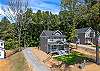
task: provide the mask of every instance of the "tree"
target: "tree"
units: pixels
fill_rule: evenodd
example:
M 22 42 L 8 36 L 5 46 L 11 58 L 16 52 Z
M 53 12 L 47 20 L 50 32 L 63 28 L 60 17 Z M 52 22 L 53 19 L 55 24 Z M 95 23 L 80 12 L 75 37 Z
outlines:
M 77 14 L 78 10 L 78 7 L 80 4 L 79 0 L 62 0 L 61 3 L 61 13 L 60 14 L 62 19 L 61 20 L 62 25 L 63 24 L 65 28 L 64 29 L 65 31 L 63 32 L 67 32 L 66 34 L 67 36 L 67 40 L 68 38 L 70 42 L 71 41 L 76 37 L 76 33 L 75 28 L 76 30 L 77 19 L 75 19 L 79 16 L 77 16 L 78 12 Z
M 99 31 L 100 25 L 100 1 L 94 0 L 84 0 L 83 3 L 80 3 L 79 0 L 62 0 L 61 5 L 61 10 L 65 12 L 69 12 L 65 14 L 68 15 L 66 16 L 70 18 L 69 21 L 70 19 L 72 24 L 73 22 L 73 26 L 75 23 L 76 28 L 88 27 L 92 27 L 96 32 L 96 61 L 98 65 L 99 61 L 99 49 L 97 45 L 98 41 L 97 43 L 97 37 L 98 39 L 97 35 L 97 31 Z M 72 32 L 71 33 L 72 35 Z
M 18 47 L 18 42 L 16 36 L 15 25 L 10 23 L 10 21 L 5 17 L 3 18 L 2 19 L 0 23 L 0 27 L 2 27 L 0 31 L 0 35 L 1 39 L 3 39 L 5 42 L 5 49 L 13 49 Z
M 15 20 L 18 32 L 18 36 L 19 40 L 17 41 L 19 41 L 19 45 L 22 45 L 21 44 L 21 34 L 22 28 L 24 23 L 22 19 L 23 19 L 23 15 L 27 9 L 28 7 L 28 0 L 9 0 L 9 7 L 11 10 L 15 15 Z M 19 46 L 19 47 L 20 47 L 21 46 Z
M 23 15 L 26 11 L 28 9 L 29 1 L 30 0 L 8 0 L 8 7 L 4 8 L 6 7 L 2 7 L 2 11 L 3 10 L 5 15 L 11 22 L 15 22 L 16 26 L 15 24 L 16 28 L 16 32 L 19 33 L 17 35 L 19 36 L 17 36 L 19 43 L 19 47 L 20 47 L 22 40 L 22 38 L 25 38 L 23 37 L 21 38 L 22 33 L 20 32 L 24 29 L 23 25 L 25 22 L 23 20 Z M 24 17 L 26 18 L 25 15 Z
M 97 43 L 98 45 L 98 41 L 96 40 L 98 40 L 98 36 L 97 32 L 99 31 L 100 32 L 99 30 L 100 26 L 100 3 L 96 3 L 98 4 L 94 4 L 90 9 L 89 8 L 90 12 L 86 13 L 85 17 L 86 15 L 86 18 L 89 18 L 87 20 L 90 26 L 95 29 L 96 33 L 96 37 L 95 35 L 96 41 L 96 63 L 99 64 L 100 64 L 99 55 L 99 49 Z

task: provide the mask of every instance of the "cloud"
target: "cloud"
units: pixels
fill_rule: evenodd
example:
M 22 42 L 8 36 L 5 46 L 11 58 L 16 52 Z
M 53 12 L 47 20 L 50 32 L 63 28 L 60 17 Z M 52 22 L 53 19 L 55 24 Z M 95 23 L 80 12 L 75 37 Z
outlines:
M 60 5 L 56 2 L 50 1 L 41 1 L 44 3 L 52 5 L 56 5 L 58 6 Z
M 60 10 L 58 9 L 53 9 L 44 7 L 40 7 L 34 6 L 36 7 L 32 7 L 33 11 L 33 12 L 37 12 L 39 10 L 45 11 L 49 11 L 53 13 L 54 14 L 58 14 Z
M 54 1 L 56 0 L 47 0 L 49 1 L 45 0 L 32 0 L 31 5 L 32 10 L 33 8 L 33 12 L 36 12 L 38 10 L 46 11 L 50 11 L 55 14 L 55 13 L 58 14 L 60 10 L 59 4 L 59 0 Z M 56 1 L 57 1 L 57 2 L 56 3 Z
M 55 14 L 58 14 L 60 10 L 58 7 L 58 9 L 56 8 L 45 7 L 42 5 L 38 6 L 35 6 L 31 7 L 33 11 L 33 12 L 37 12 L 37 10 L 48 11 L 49 11 Z M 45 4 L 45 6 L 46 6 L 46 5 Z
M 29 1 L 30 5 L 29 5 L 33 10 L 33 12 L 37 12 L 37 10 L 47 11 L 51 11 L 53 13 L 57 13 L 61 10 L 60 9 L 59 5 L 60 3 L 59 4 L 60 0 L 29 0 L 30 2 Z M 5 6 L 6 8 L 8 0 L 0 0 L 0 1 L 2 4 L 2 6 Z M 2 11 L 1 10 L 0 8 L 0 13 L 2 13 L 4 15 Z

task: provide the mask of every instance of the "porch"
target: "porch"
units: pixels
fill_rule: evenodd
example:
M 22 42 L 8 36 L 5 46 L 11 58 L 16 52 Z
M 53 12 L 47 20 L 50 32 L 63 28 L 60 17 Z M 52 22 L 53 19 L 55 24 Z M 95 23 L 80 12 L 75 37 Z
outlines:
M 69 52 L 69 47 L 68 43 L 63 43 L 65 42 L 61 43 L 49 43 L 48 46 L 48 51 L 51 53 L 62 51 L 62 50 L 66 52 Z
M 89 38 L 85 38 L 85 44 L 93 44 L 94 43 L 94 39 L 91 37 L 87 37 Z

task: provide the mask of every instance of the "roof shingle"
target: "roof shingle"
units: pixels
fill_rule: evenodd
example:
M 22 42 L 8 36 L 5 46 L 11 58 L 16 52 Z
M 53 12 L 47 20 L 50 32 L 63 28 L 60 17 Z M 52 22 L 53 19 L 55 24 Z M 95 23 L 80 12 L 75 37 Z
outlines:
M 88 28 L 83 28 L 77 29 L 77 33 L 84 33 L 91 27 L 86 27 Z
M 56 31 L 44 30 L 41 35 L 41 36 L 45 36 L 45 35 L 43 35 L 45 32 L 46 36 L 58 36 L 53 34 L 54 34 Z M 63 34 L 60 34 L 59 36 L 64 36 Z M 57 30 L 58 31 L 58 30 Z M 60 31 L 59 32 L 60 32 Z

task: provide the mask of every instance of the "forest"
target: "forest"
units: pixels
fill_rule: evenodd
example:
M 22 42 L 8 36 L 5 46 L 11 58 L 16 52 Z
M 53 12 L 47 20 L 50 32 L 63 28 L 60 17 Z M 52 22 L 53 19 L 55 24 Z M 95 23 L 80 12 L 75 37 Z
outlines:
M 43 30 L 59 30 L 63 32 L 66 36 L 67 41 L 71 41 L 70 42 L 76 37 L 76 29 L 87 27 L 91 27 L 95 30 L 100 31 L 100 2 L 96 0 L 86 0 L 82 1 L 78 0 L 62 0 L 61 3 L 61 9 L 59 13 L 60 14 L 54 14 L 51 12 L 47 11 L 43 11 L 39 10 L 35 13 L 34 14 L 31 8 L 28 8 L 26 12 L 23 15 L 23 19 L 21 19 L 21 23 L 20 27 L 21 33 L 20 43 L 19 45 L 18 35 L 18 31 L 17 27 L 19 27 L 20 26 L 16 25 L 16 21 L 15 23 L 13 23 L 10 21 L 9 20 L 6 16 L 0 21 L 0 39 L 3 39 L 5 42 L 5 48 L 8 49 L 14 49 L 20 47 L 32 47 L 39 46 L 39 40 L 40 34 L 41 34 Z

